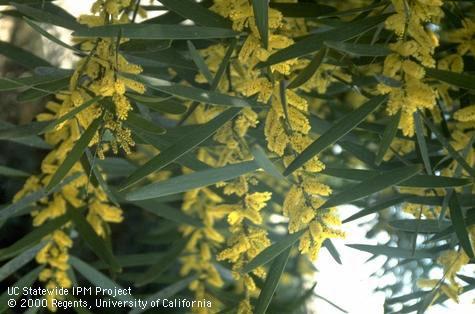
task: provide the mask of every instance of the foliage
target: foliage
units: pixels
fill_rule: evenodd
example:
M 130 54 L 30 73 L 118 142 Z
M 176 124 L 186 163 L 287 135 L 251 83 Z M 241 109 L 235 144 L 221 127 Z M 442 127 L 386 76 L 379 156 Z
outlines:
M 475 41 L 475 5 L 469 1 L 418 0 L 350 1 L 179 0 L 144 3 L 128 0 L 95 0 L 90 13 L 74 17 L 52 1 L 0 1 L 3 16 L 23 21 L 44 38 L 74 54 L 77 60 L 71 70 L 56 67 L 36 54 L 7 42 L 0 42 L 0 53 L 25 69 L 25 75 L 0 77 L 0 92 L 17 92 L 17 102 L 45 101 L 45 110 L 27 125 L 0 124 L 0 140 L 14 143 L 43 161 L 35 169 L 5 164 L 0 166 L 0 175 L 24 185 L 0 210 L 0 226 L 4 233 L 19 224 L 23 225 L 19 239 L 9 239 L 0 250 L 0 260 L 9 261 L 0 268 L 0 277 L 8 285 L 30 285 L 37 281 L 45 288 L 91 285 L 105 287 L 135 286 L 134 296 L 149 300 L 174 296 L 211 300 L 213 308 L 193 307 L 193 312 L 303 312 L 312 293 L 304 276 L 315 271 L 310 261 L 316 260 L 322 246 L 340 261 L 331 239 L 345 237 L 345 223 L 376 213 L 368 238 L 381 231 L 389 234 L 389 242 L 380 245 L 350 244 L 350 248 L 388 257 L 383 272 L 401 271 L 412 275 L 411 293 L 401 296 L 403 282 L 381 288 L 388 292 L 385 312 L 424 312 L 430 305 L 450 299 L 457 302 L 460 294 L 475 288 L 474 279 L 460 274 L 465 266 L 474 262 L 475 238 L 474 182 L 475 174 Z M 72 43 L 67 43 L 48 32 L 51 24 L 71 31 Z M 341 222 L 337 205 L 354 204 L 361 211 Z M 442 266 L 443 277 L 429 277 L 429 271 Z M 52 300 L 62 296 L 47 295 L 49 311 L 57 311 Z M 130 302 L 134 297 L 117 296 L 120 301 Z M 397 260 L 397 267 L 388 267 L 390 260 Z

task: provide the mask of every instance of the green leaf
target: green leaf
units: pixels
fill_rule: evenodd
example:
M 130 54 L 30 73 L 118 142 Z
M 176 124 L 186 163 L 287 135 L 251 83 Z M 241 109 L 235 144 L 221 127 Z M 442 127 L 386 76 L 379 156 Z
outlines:
M 92 250 L 97 256 L 111 267 L 112 271 L 116 272 L 120 271 L 120 266 L 116 260 L 108 245 L 104 241 L 104 239 L 98 236 L 88 221 L 84 217 L 81 212 L 74 208 L 70 208 L 67 215 L 70 217 L 74 224 L 75 228 L 83 239 Z
M 241 271 L 243 273 L 248 273 L 258 267 L 268 263 L 273 260 L 287 249 L 288 249 L 296 243 L 306 230 L 301 230 L 301 231 L 287 235 L 281 240 L 277 242 L 266 248 L 262 251 L 248 263 L 245 265 Z
M 24 288 L 28 288 L 32 287 L 35 282 L 38 278 L 39 274 L 44 267 L 45 266 L 38 266 L 15 282 L 12 286 L 19 288 L 19 291 L 23 291 Z M 6 290 L 0 297 L 0 313 L 8 313 L 8 300 L 11 299 L 16 300 L 22 296 L 22 292 L 17 295 L 9 295 Z
M 0 54 L 15 62 L 20 65 L 29 69 L 33 69 L 40 66 L 52 66 L 47 61 L 39 57 L 24 49 L 15 46 L 8 42 L 0 41 Z
M 444 221 L 440 222 L 435 219 L 425 219 L 421 220 L 417 219 L 402 219 L 400 220 L 389 221 L 389 225 L 392 227 L 402 231 L 416 233 L 438 233 L 445 230 L 446 228 L 450 227 L 450 223 Z
M 146 24 L 127 24 L 113 25 L 108 25 L 81 29 L 74 32 L 72 36 L 79 37 L 117 37 L 120 30 L 123 37 L 131 39 L 177 40 L 232 38 L 240 35 L 231 29 L 212 27 L 208 27 L 184 25 Z
M 334 49 L 348 54 L 351 56 L 359 57 L 360 56 L 375 56 L 373 57 L 382 56 L 386 56 L 392 52 L 388 47 L 384 45 L 374 44 L 375 45 L 367 44 L 356 44 L 347 42 L 329 41 L 325 41 L 324 43 L 326 47 Z
M 77 30 L 85 27 L 78 23 L 74 17 L 70 15 L 65 11 L 54 5 L 50 4 L 45 4 L 43 9 L 39 9 L 29 6 L 13 2 L 10 3 L 21 13 L 40 22 L 54 25 L 63 27 L 72 30 Z
M 174 100 L 170 95 L 166 98 L 161 98 L 153 96 L 133 94 L 134 93 L 125 93 L 128 97 L 149 108 L 154 110 L 171 114 L 182 114 L 186 112 L 187 108 L 181 102 Z
M 211 185 L 216 183 L 233 179 L 250 172 L 257 170 L 259 166 L 253 161 L 248 161 L 217 168 L 211 168 L 207 170 L 199 171 L 180 176 L 173 177 L 167 180 L 153 183 L 139 188 L 126 194 L 126 200 L 133 201 L 151 199 L 179 193 Z
M 72 149 L 58 168 L 52 177 L 45 190 L 50 190 L 64 178 L 74 165 L 78 161 L 99 128 L 102 123 L 102 116 L 93 121 L 90 125 L 81 136 Z
M 48 75 L 38 75 L 16 78 L 5 78 L 7 77 L 0 78 L 0 91 L 5 91 L 18 89 L 23 87 L 27 87 L 31 88 L 37 85 L 58 80 L 59 79 L 69 76 L 69 73 L 53 73 Z
M 46 133 L 53 131 L 56 127 L 57 126 L 75 117 L 77 114 L 86 109 L 93 104 L 97 102 L 102 98 L 99 97 L 95 97 L 85 102 L 79 106 L 74 108 L 75 109 L 71 110 L 59 118 L 48 123 L 48 125 L 40 132 L 41 134 Z
M 36 85 L 26 90 L 17 96 L 17 101 L 22 102 L 27 102 L 35 100 L 55 93 L 68 87 L 69 83 L 69 77 L 65 77 L 60 79 L 45 83 Z
M 397 205 L 405 201 L 407 197 L 401 196 L 393 198 L 392 198 L 388 200 L 384 200 L 368 207 L 349 217 L 344 220 L 343 219 L 343 223 L 351 222 L 352 221 L 363 217 L 377 212 L 385 209 L 389 207 Z
M 177 97 L 196 101 L 198 102 L 216 105 L 232 107 L 261 107 L 264 105 L 254 100 L 237 97 L 206 90 L 194 87 L 175 84 L 171 82 L 150 77 L 142 76 L 137 77 L 143 79 L 146 84 L 151 88 Z
M 425 123 L 434 134 L 436 138 L 447 150 L 450 156 L 457 161 L 459 165 L 465 169 L 472 177 L 475 177 L 475 171 L 466 161 L 453 147 L 450 143 L 444 136 L 435 126 L 434 124 L 425 117 L 421 117 L 423 118 Z
M 183 250 L 187 242 L 187 239 L 180 238 L 171 244 L 171 248 L 166 252 L 164 254 L 157 263 L 141 273 L 137 279 L 135 284 L 138 288 L 151 283 L 156 280 L 163 272 L 168 270 L 172 266 L 176 263 L 176 261 Z
M 5 128 L 0 130 L 0 139 L 6 139 L 23 138 L 33 136 L 39 134 L 49 122 L 45 122 L 32 122 L 28 124 L 24 125 L 14 126 L 15 127 Z
M 45 243 L 41 243 L 31 248 L 26 250 L 22 253 L 3 265 L 0 269 L 0 282 L 4 280 L 19 269 L 31 261 L 42 248 L 44 247 Z
M 251 152 L 253 154 L 255 161 L 259 167 L 260 167 L 269 174 L 275 178 L 284 182 L 288 179 L 287 178 L 283 176 L 281 172 L 277 167 L 268 157 L 262 147 L 257 144 L 252 147 Z
M 156 202 L 155 200 L 148 200 L 144 201 L 138 201 L 131 203 L 157 216 L 176 222 L 180 224 L 190 225 L 198 228 L 203 227 L 203 223 L 199 220 L 191 216 L 186 214 L 181 210 L 170 206 L 163 203 Z
M 25 17 L 24 19 L 27 24 L 37 32 L 46 38 L 55 43 L 65 48 L 73 51 L 79 54 L 83 55 L 86 54 L 82 51 L 62 41 L 56 36 L 53 35 L 48 32 L 35 22 Z
M 18 201 L 9 205 L 0 211 L 0 220 L 5 220 L 19 213 L 23 209 L 27 208 L 28 206 L 53 193 L 60 190 L 64 185 L 68 184 L 79 177 L 79 173 L 75 173 L 64 180 L 56 186 L 52 188 L 52 189 L 48 191 L 44 188 L 40 188 L 40 189 L 34 192 L 28 194 Z M 30 209 L 33 210 L 33 207 Z
M 270 2 L 269 5 L 271 8 L 276 9 L 282 13 L 286 17 L 318 17 L 336 11 L 334 7 L 314 3 L 304 2 L 292 3 L 288 3 Z
M 106 276 L 75 256 L 70 256 L 69 260 L 71 265 L 85 278 L 90 282 L 96 286 L 106 290 L 112 291 L 119 289 L 123 290 L 124 288 L 117 283 L 113 281 Z M 127 294 L 118 294 L 116 295 L 110 295 L 110 296 L 122 301 L 127 302 L 134 302 L 135 298 L 131 295 Z
M 20 239 L 16 242 L 8 247 L 0 249 L 0 260 L 5 260 L 16 255 L 33 246 L 40 242 L 42 238 L 48 235 L 62 226 L 68 222 L 69 217 L 65 216 L 61 216 L 51 220 L 38 227 L 34 228 L 34 230 Z
M 288 247 L 276 257 L 271 266 L 266 277 L 266 280 L 257 300 L 257 303 L 255 309 L 255 314 L 262 314 L 266 313 L 268 307 L 271 302 L 273 296 L 286 265 L 291 251 L 291 247 Z
M 384 131 L 380 145 L 378 151 L 375 161 L 375 164 L 379 166 L 381 163 L 393 140 L 397 133 L 398 127 L 400 121 L 401 115 L 401 110 L 399 110 L 397 114 L 392 116 L 391 119 L 384 130 Z
M 253 0 L 252 3 L 254 16 L 256 25 L 259 32 L 262 44 L 266 50 L 268 46 L 268 39 L 269 41 L 268 34 L 269 23 L 268 14 L 268 8 L 269 0 Z
M 421 112 L 418 111 L 414 112 L 414 121 L 417 141 L 417 145 L 421 155 L 425 169 L 427 174 L 432 174 L 432 169 L 428 152 L 424 133 L 424 129 L 422 121 L 420 117 Z
M 395 184 L 398 186 L 416 188 L 440 188 L 459 187 L 472 184 L 472 180 L 468 178 L 458 178 L 430 175 L 415 175 L 415 176 Z M 378 175 L 383 175 L 385 171 L 339 168 L 327 168 L 319 172 L 330 176 L 359 181 L 367 180 Z
M 165 134 L 166 130 L 162 127 L 153 122 L 143 118 L 139 115 L 135 113 L 131 112 L 129 112 L 127 117 L 126 124 L 130 126 L 133 130 L 133 131 L 140 132 L 145 132 L 155 134 Z
M 364 33 L 385 21 L 389 14 L 381 14 L 376 16 L 349 22 L 325 32 L 316 33 L 305 38 L 286 48 L 280 50 L 270 56 L 265 62 L 261 62 L 257 67 L 263 67 L 275 64 L 309 54 L 319 50 L 324 47 L 324 42 L 329 40 L 332 41 L 345 41 Z
M 472 247 L 463 215 L 462 209 L 459 204 L 457 193 L 454 191 L 449 201 L 450 217 L 458 239 L 461 246 L 465 252 L 470 258 L 474 258 L 474 253 Z
M 132 267 L 145 266 L 149 266 L 155 264 L 164 254 L 160 252 L 158 253 L 146 253 L 119 255 L 114 256 L 121 267 L 122 268 Z M 89 264 L 98 269 L 108 268 L 108 265 L 101 260 L 94 261 L 96 262 Z
M 196 48 L 190 40 L 188 40 L 187 43 L 189 52 L 192 59 L 197 67 L 209 83 L 211 84 L 213 80 L 213 76 L 210 71 L 204 60 Z
M 230 108 L 219 115 L 207 123 L 202 125 L 197 126 L 193 133 L 194 134 L 186 134 L 177 140 L 167 148 L 161 151 L 160 154 L 150 160 L 131 174 L 122 186 L 122 190 L 143 179 L 150 174 L 161 169 L 193 149 L 212 135 L 224 124 L 238 114 L 241 109 L 235 108 Z
M 311 61 L 304 69 L 300 71 L 296 77 L 288 84 L 287 88 L 290 89 L 296 88 L 302 85 L 308 81 L 315 73 L 318 69 L 319 67 L 322 63 L 327 53 L 327 49 L 320 49 L 315 55 L 313 59 Z
M 222 61 L 220 64 L 218 69 L 212 82 L 210 89 L 212 91 L 216 90 L 225 72 L 228 67 L 233 53 L 237 45 L 237 41 L 235 38 L 230 44 Z
M 192 275 L 190 276 L 175 282 L 167 287 L 150 296 L 150 297 L 146 299 L 147 305 L 145 309 L 138 307 L 135 308 L 130 311 L 129 314 L 138 314 L 150 308 L 150 305 L 152 301 L 169 299 L 181 291 L 187 288 L 191 282 L 197 279 L 197 275 Z
M 429 258 L 434 259 L 438 256 L 434 252 L 427 250 L 418 250 L 413 253 L 411 249 L 407 249 L 396 247 L 392 247 L 381 245 L 376 245 L 354 244 L 347 244 L 348 247 L 373 254 L 374 255 L 382 255 L 394 258 L 416 259 Z
M 372 177 L 348 188 L 339 193 L 332 195 L 322 206 L 323 208 L 327 208 L 349 203 L 356 200 L 360 199 L 393 186 L 416 175 L 421 169 L 418 165 L 414 166 L 408 166 L 385 172 Z
M 469 74 L 463 73 L 459 73 L 448 71 L 429 68 L 426 68 L 425 71 L 427 75 L 436 79 L 457 87 L 471 90 L 475 90 L 475 76 Z
M 332 241 L 328 238 L 323 242 L 323 246 L 325 247 L 336 262 L 341 265 L 342 263 L 340 256 L 340 255 L 337 250 Z
M 199 25 L 212 27 L 231 28 L 231 23 L 220 15 L 204 7 L 203 5 L 191 0 L 182 0 L 178 1 L 174 0 L 165 0 L 159 2 L 172 11 L 185 18 L 193 21 Z
M 333 126 L 306 148 L 302 153 L 297 156 L 284 172 L 284 176 L 289 175 L 302 166 L 309 160 L 320 153 L 324 149 L 333 144 L 347 134 L 359 124 L 381 104 L 386 101 L 387 97 L 385 96 L 376 96 L 357 109 L 343 117 L 332 125 Z
M 27 177 L 31 175 L 31 174 L 28 173 L 21 170 L 16 169 L 5 166 L 0 165 L 0 176 L 15 177 Z

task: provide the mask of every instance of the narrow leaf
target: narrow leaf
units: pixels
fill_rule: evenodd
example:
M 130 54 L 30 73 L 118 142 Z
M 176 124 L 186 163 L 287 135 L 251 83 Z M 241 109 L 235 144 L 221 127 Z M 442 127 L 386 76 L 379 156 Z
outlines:
M 205 7 L 201 4 L 191 0 L 182 0 L 178 1 L 174 0 L 164 0 L 159 2 L 169 9 L 183 17 L 191 20 L 195 22 L 199 25 L 212 27 L 216 27 L 231 28 L 231 23 L 220 15 L 212 11 Z
M 380 165 L 393 140 L 397 133 L 398 127 L 400 121 L 401 115 L 401 110 L 399 110 L 397 114 L 392 116 L 391 119 L 385 129 L 382 138 L 378 151 L 375 161 L 376 165 Z
M 370 178 L 348 188 L 339 193 L 333 195 L 321 206 L 326 208 L 349 203 L 385 189 L 393 186 L 416 175 L 421 170 L 419 166 L 406 166 L 408 167 L 399 168 L 394 170 L 388 171 Z
M 327 52 L 327 49 L 320 49 L 315 55 L 313 59 L 311 61 L 304 69 L 300 71 L 296 77 L 288 84 L 287 88 L 291 89 L 296 88 L 302 85 L 308 81 L 315 73 L 318 69 L 321 64 L 322 64 Z
M 269 34 L 268 36 L 269 30 L 268 31 L 269 26 L 268 9 L 269 0 L 253 0 L 252 3 L 254 16 L 257 28 L 259 32 L 262 44 L 266 50 L 268 46 Z
M 74 17 L 62 9 L 57 6 L 50 3 L 44 3 L 42 10 L 37 8 L 18 3 L 12 2 L 10 3 L 21 13 L 40 22 L 54 25 L 66 28 L 71 30 L 75 30 L 85 27 L 78 23 Z
M 115 259 L 111 251 L 104 241 L 104 239 L 98 236 L 90 224 L 78 210 L 73 208 L 68 211 L 68 215 L 74 223 L 76 229 L 80 235 L 87 244 L 98 257 L 110 266 L 112 270 L 116 272 L 120 270 L 120 266 Z
M 139 201 L 132 203 L 135 205 L 157 216 L 182 224 L 189 225 L 197 227 L 203 227 L 203 223 L 199 220 L 191 216 L 186 214 L 181 210 L 170 206 L 163 203 L 159 203 L 153 200 L 148 200 L 144 201 Z
M 49 122 L 32 122 L 28 124 L 24 125 L 15 126 L 7 128 L 0 129 L 0 139 L 5 139 L 5 140 L 9 139 L 22 138 L 33 136 L 39 134 Z
M 428 153 L 427 146 L 424 133 L 424 129 L 422 121 L 420 115 L 421 114 L 418 110 L 414 114 L 414 120 L 416 135 L 418 146 L 423 162 L 427 174 L 432 174 L 432 168 L 430 163 L 430 159 Z
M 15 177 L 26 177 L 30 176 L 30 174 L 21 170 L 16 169 L 0 165 L 0 176 Z
M 53 35 L 48 32 L 35 22 L 25 17 L 24 19 L 27 24 L 37 32 L 46 38 L 55 43 L 65 48 L 73 51 L 79 54 L 83 55 L 85 53 L 84 52 L 62 41 L 56 36 Z
M 179 193 L 211 185 L 216 183 L 233 179 L 245 174 L 256 170 L 259 166 L 254 161 L 248 161 L 217 168 L 213 168 L 206 170 L 194 172 L 193 173 L 180 176 L 173 177 L 167 180 L 150 184 L 130 192 L 126 194 L 126 200 L 133 201 L 151 199 Z
M 372 56 L 376 57 L 379 56 L 384 56 L 388 55 L 391 51 L 389 48 L 383 45 L 373 44 L 375 45 L 367 44 L 356 44 L 347 42 L 331 41 L 325 41 L 325 46 L 348 54 L 351 56 L 359 57 L 360 56 Z
M 255 311 L 256 314 L 262 314 L 266 313 L 268 307 L 271 302 L 273 296 L 286 265 L 291 251 L 291 247 L 289 247 L 279 254 L 279 255 L 274 261 L 271 266 L 266 277 L 266 280 L 257 300 Z
M 391 247 L 382 245 L 376 245 L 354 244 L 348 244 L 347 246 L 358 250 L 370 253 L 374 255 L 382 255 L 394 258 L 416 259 L 429 258 L 433 259 L 437 257 L 437 254 L 427 250 L 419 250 L 413 253 L 411 249 L 407 249 L 395 247 Z
M 43 247 L 46 243 L 40 243 L 31 248 L 26 250 L 19 255 L 12 259 L 8 262 L 3 265 L 0 269 L 0 281 L 2 281 L 18 270 L 25 265 L 30 262 Z
M 135 113 L 131 112 L 129 112 L 126 122 L 126 124 L 127 124 L 132 127 L 133 131 L 144 132 L 155 134 L 164 134 L 167 132 L 164 128 L 153 122 L 143 118 L 139 115 Z
M 194 26 L 177 24 L 178 25 L 154 24 L 127 24 L 113 25 L 108 25 L 81 29 L 74 32 L 72 36 L 79 37 L 116 37 L 121 29 L 123 37 L 131 39 L 177 40 L 198 39 L 231 38 L 240 35 L 231 29 L 211 27 Z
M 323 244 L 333 258 L 337 263 L 341 265 L 342 263 L 340 256 L 340 255 L 337 250 L 332 241 L 331 241 L 328 237 L 324 242 Z
M 253 259 L 242 268 L 241 273 L 248 273 L 258 267 L 268 263 L 273 260 L 287 249 L 288 249 L 295 243 L 296 243 L 306 230 L 302 230 L 300 231 L 286 236 L 281 240 L 273 244 L 262 251 Z
M 147 305 L 145 309 L 138 307 L 135 308 L 130 311 L 129 314 L 138 314 L 150 308 L 151 301 L 161 300 L 165 300 L 172 297 L 181 291 L 187 288 L 190 284 L 192 282 L 197 279 L 197 275 L 192 275 L 190 276 L 175 282 L 167 287 L 150 296 L 146 301 Z
M 190 40 L 188 40 L 187 43 L 189 52 L 192 59 L 197 67 L 209 83 L 211 84 L 213 80 L 213 77 L 209 69 L 204 60 L 196 48 Z
M 458 87 L 471 90 L 475 90 L 475 76 L 469 74 L 463 73 L 459 73 L 448 71 L 436 69 L 426 68 L 425 71 L 427 75 L 436 79 L 452 85 Z
M 474 254 L 471 242 L 470 243 L 470 238 L 467 231 L 467 227 L 463 216 L 462 209 L 459 204 L 457 193 L 454 191 L 449 201 L 450 217 L 456 233 L 458 239 L 461 246 L 465 252 L 470 258 L 474 258 Z
M 90 125 L 85 131 L 80 138 L 75 144 L 71 151 L 66 157 L 63 162 L 58 168 L 52 177 L 45 190 L 50 190 L 64 178 L 74 165 L 78 161 L 99 128 L 102 122 L 102 116 L 93 121 Z
M 234 107 L 262 107 L 263 104 L 251 99 L 242 98 L 219 93 L 194 87 L 181 85 L 159 79 L 142 76 L 138 77 L 144 79 L 144 81 L 150 88 L 178 97 L 204 103 L 223 106 Z
M 268 157 L 262 147 L 257 144 L 252 147 L 251 152 L 253 155 L 258 166 L 260 167 L 269 174 L 275 178 L 282 181 L 283 182 L 287 180 L 287 178 L 283 176 L 281 172 L 277 167 Z
M 343 223 L 351 222 L 352 221 L 363 217 L 380 211 L 385 209 L 389 207 L 397 205 L 405 201 L 406 197 L 402 197 L 398 197 L 392 198 L 388 200 L 384 200 L 372 205 L 372 206 L 368 207 L 349 217 L 344 220 Z
M 53 131 L 56 127 L 57 126 L 73 118 L 79 113 L 100 100 L 100 97 L 95 97 L 85 102 L 79 106 L 68 112 L 59 118 L 49 123 L 40 133 L 45 133 Z
M 10 43 L 2 41 L 0 41 L 0 54 L 8 58 L 20 65 L 29 69 L 33 69 L 40 66 L 50 66 L 52 65 L 45 60 L 24 49 L 17 47 Z
M 450 227 L 450 223 L 446 221 L 439 222 L 438 220 L 432 219 L 425 219 L 421 220 L 417 219 L 403 219 L 399 220 L 390 221 L 389 225 L 394 228 L 402 231 L 416 233 L 414 232 L 421 233 L 438 233 L 445 230 L 446 228 Z
M 106 276 L 75 256 L 70 256 L 69 260 L 71 265 L 85 278 L 94 285 L 103 289 L 107 292 L 108 291 L 115 291 L 118 289 L 125 290 L 119 284 L 113 281 Z M 122 301 L 127 302 L 134 302 L 135 298 L 131 295 L 127 294 L 118 294 L 116 295 L 110 295 L 110 296 Z
M 154 110 L 171 114 L 182 114 L 186 112 L 187 108 L 179 101 L 172 99 L 172 96 L 168 96 L 167 98 L 161 98 L 152 96 L 127 93 L 126 95 L 132 99 L 145 106 L 153 110 Z

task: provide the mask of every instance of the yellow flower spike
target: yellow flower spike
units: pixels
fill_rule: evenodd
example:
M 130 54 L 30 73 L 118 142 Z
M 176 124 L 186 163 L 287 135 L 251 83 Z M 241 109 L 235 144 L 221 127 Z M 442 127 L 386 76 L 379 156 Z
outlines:
M 462 122 L 471 122 L 475 121 L 475 104 L 468 106 L 458 110 L 454 113 L 454 118 L 459 121 Z
M 246 207 L 254 210 L 258 211 L 265 207 L 267 203 L 267 201 L 271 199 L 272 195 L 272 193 L 268 192 L 257 192 L 250 194 L 246 195 L 245 200 Z
M 56 230 L 53 234 L 52 238 L 56 243 L 58 245 L 61 247 L 68 247 L 68 248 L 72 247 L 72 241 L 64 232 L 60 230 Z

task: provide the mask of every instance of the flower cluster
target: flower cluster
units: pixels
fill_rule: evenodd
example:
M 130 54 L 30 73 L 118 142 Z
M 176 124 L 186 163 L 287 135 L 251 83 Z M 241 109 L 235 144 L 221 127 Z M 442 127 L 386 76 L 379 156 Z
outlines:
M 417 0 L 411 1 L 393 0 L 392 3 L 396 12 L 387 19 L 385 25 L 387 29 L 393 31 L 398 37 L 397 41 L 389 45 L 392 53 L 386 57 L 384 62 L 383 75 L 388 78 L 391 82 L 379 84 L 378 89 L 382 94 L 389 94 L 388 111 L 391 116 L 401 111 L 401 116 L 399 127 L 405 135 L 410 136 L 414 135 L 414 113 L 418 110 L 435 109 L 437 92 L 425 82 L 425 67 L 433 68 L 436 64 L 433 57 L 434 51 L 439 43 L 437 36 L 431 28 L 431 23 L 435 23 L 444 15 L 441 6 L 443 1 L 423 1 Z

